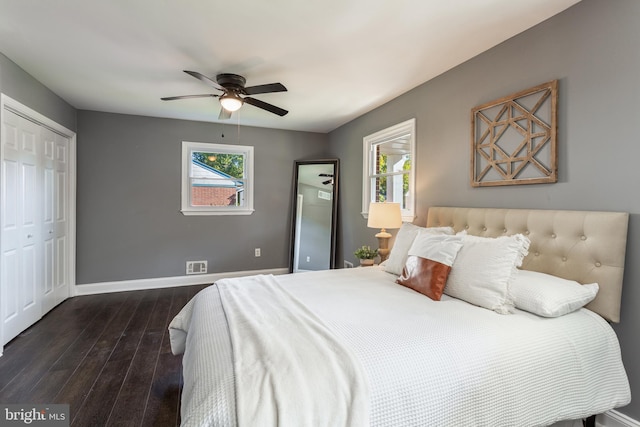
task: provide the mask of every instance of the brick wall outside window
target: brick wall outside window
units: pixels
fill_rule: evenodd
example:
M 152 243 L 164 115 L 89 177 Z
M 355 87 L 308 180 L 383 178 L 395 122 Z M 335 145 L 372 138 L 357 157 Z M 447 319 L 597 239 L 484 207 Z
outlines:
M 236 193 L 235 188 L 225 187 L 192 186 L 191 203 L 194 206 L 222 206 L 235 205 L 236 201 Z

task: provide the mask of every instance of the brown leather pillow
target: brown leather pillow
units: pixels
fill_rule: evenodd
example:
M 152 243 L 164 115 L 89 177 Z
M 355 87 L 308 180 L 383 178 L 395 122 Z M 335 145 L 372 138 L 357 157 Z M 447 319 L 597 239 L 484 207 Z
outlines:
M 440 301 L 451 267 L 436 261 L 414 255 L 410 255 L 407 259 L 401 275 L 395 282 L 410 288 L 427 296 L 435 301 Z

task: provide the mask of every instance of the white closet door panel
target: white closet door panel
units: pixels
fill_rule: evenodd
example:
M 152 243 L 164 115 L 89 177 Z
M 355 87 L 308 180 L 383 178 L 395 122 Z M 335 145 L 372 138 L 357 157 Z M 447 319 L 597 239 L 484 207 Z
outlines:
M 54 224 L 54 219 L 55 197 L 54 191 L 55 185 L 55 179 L 54 170 L 51 168 L 45 168 L 43 172 L 44 172 L 44 193 L 42 197 L 44 202 L 43 211 L 43 221 L 45 228 L 48 227 L 53 228 Z
M 55 247 L 53 239 L 49 239 L 44 241 L 44 293 L 45 299 L 50 296 L 53 295 L 54 289 Z M 50 311 L 43 307 L 43 312 Z
M 42 279 L 43 283 L 42 306 L 42 312 L 43 314 L 49 311 L 57 305 L 57 300 L 55 288 L 55 263 L 56 259 L 55 252 L 55 242 L 53 234 L 46 233 L 43 245 L 43 275 Z
M 55 133 L 46 129 L 42 129 L 43 143 L 43 156 L 46 161 L 53 161 L 55 158 Z
M 18 124 L 11 120 L 6 120 L 3 127 L 4 131 L 3 146 L 3 150 L 12 152 L 17 153 L 18 151 Z
M 55 255 L 56 259 L 55 273 L 56 303 L 60 302 L 67 298 L 69 293 L 69 274 L 68 270 L 69 262 L 69 247 L 68 243 L 69 225 L 68 200 L 69 174 L 68 160 L 69 150 L 69 139 L 56 134 L 54 150 L 55 154 L 54 168 L 55 170 L 55 185 L 54 192 L 55 196 L 54 207 L 54 232 L 56 243 Z
M 65 199 L 66 201 L 66 191 L 67 175 L 66 171 L 56 171 L 56 182 L 55 211 L 55 219 L 56 223 L 66 223 L 67 219 L 66 206 Z
M 43 203 L 42 143 L 40 137 L 40 127 L 34 123 L 5 110 L 4 118 L 3 159 L 2 209 L 0 213 L 1 219 L 2 238 L 0 242 L 2 255 L 3 331 L 3 344 L 7 342 L 42 317 L 43 271 L 42 219 Z
M 42 147 L 43 151 L 42 156 L 43 190 L 42 199 L 43 203 L 42 208 L 42 227 L 43 255 L 44 259 L 43 270 L 43 279 L 42 312 L 46 313 L 56 306 L 58 302 L 56 297 L 55 286 L 56 267 L 55 252 L 55 229 L 56 225 L 55 220 L 56 190 L 56 164 L 55 160 L 56 134 L 50 130 L 42 128 L 41 133 Z
M 26 231 L 31 231 L 35 232 L 36 223 L 38 219 L 37 217 L 39 212 L 38 205 L 41 196 L 38 192 L 37 180 L 38 178 L 37 169 L 37 165 L 31 161 L 33 159 L 28 159 L 22 162 L 20 174 L 21 182 L 22 211 L 20 216 L 22 228 Z
M 42 315 L 41 301 L 42 297 L 42 248 L 41 244 L 42 232 L 42 171 L 41 158 L 43 145 L 40 139 L 40 127 L 34 123 L 23 118 L 16 116 L 19 121 L 19 161 L 21 168 L 19 173 L 20 191 L 18 197 L 22 199 L 22 205 L 19 209 L 18 221 L 21 231 L 20 236 L 21 240 L 18 249 L 21 254 L 22 277 L 20 282 L 19 306 L 21 321 L 24 329 L 39 320 Z
M 68 164 L 68 158 L 69 142 L 68 138 L 63 137 L 63 136 L 56 134 L 55 149 L 55 160 L 60 164 Z M 66 171 L 66 165 L 65 168 Z
M 16 232 L 18 225 L 18 218 L 17 214 L 19 198 L 18 197 L 18 164 L 16 160 L 5 158 L 3 163 L 2 184 L 2 217 L 3 237 L 6 238 L 4 233 Z M 14 241 L 16 237 L 9 234 L 9 241 Z M 15 247 L 18 245 L 14 244 L 9 246 Z
M 20 150 L 26 155 L 31 155 L 37 158 L 38 135 L 40 130 L 39 126 L 29 121 L 18 116 L 16 116 L 20 123 L 18 132 L 20 144 Z
M 68 296 L 69 282 L 69 278 L 66 257 L 57 254 L 66 254 L 68 250 L 66 236 L 56 238 L 56 255 L 55 277 L 56 299 L 60 302 Z
M 2 200 L 0 216 L 2 220 L 2 252 L 0 262 L 1 279 L 3 284 L 20 284 L 20 262 L 18 252 L 19 233 L 18 218 L 18 199 L 19 178 L 18 174 L 19 164 L 12 157 L 16 157 L 15 152 L 5 145 L 2 175 Z M 19 286 L 3 286 L 1 298 L 2 310 L 3 337 L 14 336 L 21 332 L 21 326 L 19 303 Z M 17 144 L 13 144 L 16 149 Z
M 20 325 L 18 317 L 19 313 L 18 300 L 19 302 L 19 288 L 15 286 L 3 288 L 2 300 L 3 308 L 3 323 L 6 329 L 7 325 L 12 329 L 19 329 Z M 19 265 L 17 250 L 7 250 L 2 253 L 2 279 L 4 283 L 18 283 L 19 279 L 18 269 Z M 20 333 L 20 329 L 16 333 Z
M 22 283 L 20 299 L 21 307 L 18 308 L 26 312 L 32 309 L 37 305 L 38 289 L 37 281 L 38 279 L 38 259 L 37 248 L 33 245 L 24 245 L 22 248 Z M 39 314 L 36 318 L 40 318 Z

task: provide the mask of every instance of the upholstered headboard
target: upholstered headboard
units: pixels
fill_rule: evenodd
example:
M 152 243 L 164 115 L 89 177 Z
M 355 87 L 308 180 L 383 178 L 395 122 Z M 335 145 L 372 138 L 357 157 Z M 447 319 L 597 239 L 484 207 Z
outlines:
M 628 213 L 614 212 L 475 208 L 450 207 L 433 207 L 428 210 L 427 226 L 451 226 L 457 231 L 465 230 L 472 235 L 492 237 L 521 233 L 527 236 L 531 242 L 529 253 L 522 265 L 523 269 L 542 272 L 560 277 L 577 281 L 584 284 L 598 282 L 600 289 L 596 298 L 587 307 L 608 320 L 616 323 L 620 321 L 620 309 L 627 236 Z

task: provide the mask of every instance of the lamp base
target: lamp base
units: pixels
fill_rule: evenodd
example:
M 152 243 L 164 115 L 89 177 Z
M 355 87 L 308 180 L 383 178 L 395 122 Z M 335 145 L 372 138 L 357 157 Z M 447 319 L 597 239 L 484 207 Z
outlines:
M 380 257 L 380 262 L 384 261 L 388 258 L 390 251 L 388 245 L 391 234 L 382 229 L 382 230 L 374 236 L 378 239 L 379 244 L 378 253 Z

